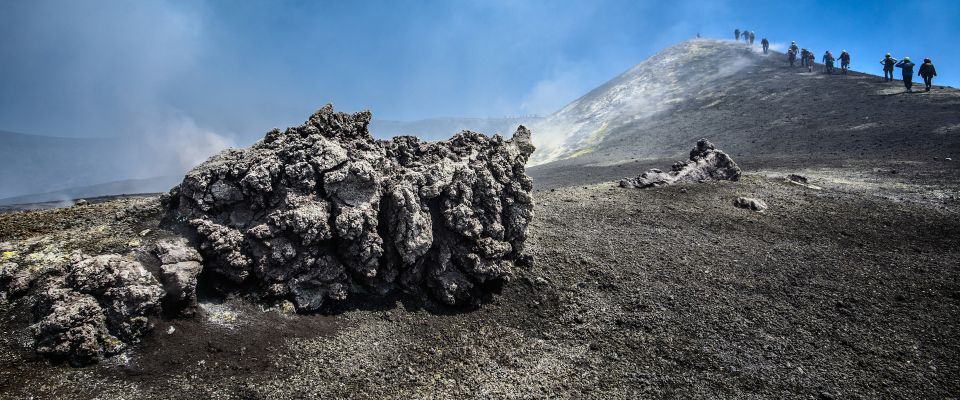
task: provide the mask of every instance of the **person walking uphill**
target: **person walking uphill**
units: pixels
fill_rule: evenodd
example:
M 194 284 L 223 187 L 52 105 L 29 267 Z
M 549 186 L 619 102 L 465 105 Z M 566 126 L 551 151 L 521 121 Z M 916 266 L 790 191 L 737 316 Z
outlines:
M 735 32 L 735 40 L 739 41 L 740 39 L 740 35 L 741 31 L 739 29 L 735 29 L 734 34 Z
M 925 87 L 925 91 L 929 92 L 931 88 L 932 84 L 932 78 L 937 75 L 936 70 L 932 62 L 929 58 L 925 58 L 923 64 L 920 66 L 918 74 L 920 76 L 924 79 Z
M 883 65 L 884 77 L 886 82 L 892 81 L 894 78 L 893 73 L 895 64 L 899 61 L 893 58 L 892 58 L 890 53 L 887 53 L 884 59 L 879 62 Z
M 828 49 L 822 57 L 822 61 L 825 67 L 825 72 L 828 74 L 832 74 L 834 67 L 834 63 L 835 59 L 831 52 Z
M 768 54 L 769 48 L 769 42 L 766 38 L 762 38 L 761 43 L 763 54 Z
M 908 92 L 912 92 L 912 83 L 913 69 L 915 64 L 911 62 L 909 57 L 904 57 L 904 59 L 896 64 L 895 66 L 902 69 L 902 78 L 905 86 Z
M 840 61 L 842 74 L 846 75 L 849 67 L 850 61 L 850 55 L 846 50 L 842 50 L 842 51 L 839 57 Z

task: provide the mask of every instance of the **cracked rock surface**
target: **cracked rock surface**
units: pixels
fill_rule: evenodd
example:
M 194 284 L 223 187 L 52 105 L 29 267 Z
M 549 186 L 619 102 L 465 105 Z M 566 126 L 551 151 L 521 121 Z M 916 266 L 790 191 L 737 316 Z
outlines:
M 155 253 L 162 263 L 160 273 L 166 294 L 164 298 L 164 310 L 172 314 L 187 316 L 193 315 L 196 310 L 197 302 L 197 293 L 196 289 L 198 276 L 202 270 L 202 258 L 198 251 L 189 245 L 185 239 L 180 238 L 172 240 L 165 240 L 157 243 Z
M 428 143 L 407 135 L 385 141 L 373 139 L 367 130 L 371 113 L 339 114 L 328 104 L 301 126 L 271 131 L 249 149 L 227 149 L 192 170 L 165 200 L 169 219 L 189 227 L 197 236 L 204 263 L 216 281 L 213 286 L 222 291 L 243 290 L 265 299 L 290 299 L 300 311 L 316 310 L 331 300 L 343 300 L 354 294 L 381 295 L 395 289 L 429 293 L 433 298 L 450 305 L 476 304 L 491 285 L 510 279 L 515 261 L 522 253 L 527 226 L 532 216 L 531 182 L 523 166 L 533 151 L 529 131 L 521 126 L 511 139 L 465 131 L 446 141 Z
M 725 153 L 715 147 L 712 143 L 705 139 L 701 139 L 697 143 L 695 148 L 691 150 L 689 160 L 684 162 L 678 162 L 673 165 L 670 171 L 665 172 L 658 169 L 652 169 L 633 179 L 624 179 L 620 181 L 620 186 L 626 188 L 646 188 L 688 182 L 700 182 L 722 180 L 736 181 L 740 178 L 741 170 L 737 164 Z
M 83 365 L 120 352 L 130 343 L 135 343 L 153 327 L 150 317 L 157 315 L 160 309 L 160 300 L 164 293 L 156 279 L 138 262 L 113 254 L 91 257 L 76 255 L 73 263 L 68 266 L 64 275 L 50 279 L 39 293 L 34 310 L 37 321 L 32 327 L 37 352 L 51 357 L 65 359 L 74 365 Z

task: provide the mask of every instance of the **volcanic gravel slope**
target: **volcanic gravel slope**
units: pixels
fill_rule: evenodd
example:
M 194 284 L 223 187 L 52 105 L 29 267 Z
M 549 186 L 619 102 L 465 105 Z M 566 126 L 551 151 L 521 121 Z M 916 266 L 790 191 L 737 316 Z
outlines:
M 847 75 L 825 75 L 819 63 L 811 74 L 804 68 L 788 66 L 785 55 L 776 52 L 766 55 L 743 44 L 705 39 L 685 42 L 665 50 L 591 92 L 532 127 L 536 144 L 538 135 L 569 136 L 567 158 L 528 168 L 540 187 L 555 187 L 577 183 L 594 183 L 636 176 L 635 170 L 656 165 L 667 167 L 674 160 L 681 160 L 697 140 L 706 137 L 746 169 L 771 165 L 812 167 L 822 165 L 840 165 L 857 160 L 900 160 L 929 161 L 935 157 L 960 159 L 960 90 L 936 86 L 933 91 L 907 93 L 901 81 L 883 82 L 882 77 L 852 71 Z M 854 54 L 853 67 L 880 72 L 877 62 L 883 55 Z M 632 93 L 630 85 L 647 85 L 654 90 Z M 538 151 L 532 160 L 544 161 L 544 152 Z M 590 127 L 605 127 L 601 132 L 591 134 Z
M 612 133 L 579 157 L 534 168 L 534 212 L 526 247 L 534 262 L 517 268 L 517 277 L 478 309 L 449 309 L 426 298 L 402 295 L 373 302 L 350 301 L 331 315 L 294 314 L 284 307 L 264 308 L 239 298 L 217 298 L 201 288 L 201 306 L 195 318 L 157 320 L 155 333 L 123 355 L 84 369 L 51 362 L 32 353 L 25 300 L 0 301 L 0 398 L 516 398 L 624 399 L 641 398 L 953 398 L 960 394 L 960 263 L 960 162 L 942 160 L 957 149 L 957 93 L 952 90 L 913 95 L 879 96 L 876 91 L 899 90 L 870 76 L 817 78 L 757 57 L 757 70 L 718 100 L 737 111 L 686 108 L 662 115 L 661 137 L 651 134 L 634 145 L 615 145 Z M 171 234 L 158 228 L 162 212 L 155 197 L 118 199 L 61 209 L 0 214 L 0 245 L 26 249 L 29 254 L 2 255 L 40 260 L 79 249 L 91 254 L 125 252 L 134 259 Z M 828 125 L 858 126 L 837 110 L 837 121 L 816 130 L 768 124 L 752 138 L 734 128 L 759 104 L 743 100 L 754 83 L 790 79 L 796 84 L 853 85 L 866 100 L 846 105 L 863 108 L 889 101 L 914 110 L 865 128 L 828 131 Z M 700 137 L 708 137 L 745 170 L 739 181 L 669 186 L 647 189 L 618 189 L 615 179 L 681 160 Z M 804 115 L 820 107 L 815 95 L 771 99 L 762 115 Z M 757 198 L 769 206 L 763 213 L 733 207 L 737 197 Z M 786 181 L 790 172 L 808 176 L 810 188 Z M 160 267 L 143 258 L 144 265 L 154 273 Z M 622 155 L 644 160 L 619 164 Z M 794 122 L 812 124 L 810 115 Z M 713 120 L 696 120 L 714 111 Z M 772 85 L 765 95 L 780 95 Z

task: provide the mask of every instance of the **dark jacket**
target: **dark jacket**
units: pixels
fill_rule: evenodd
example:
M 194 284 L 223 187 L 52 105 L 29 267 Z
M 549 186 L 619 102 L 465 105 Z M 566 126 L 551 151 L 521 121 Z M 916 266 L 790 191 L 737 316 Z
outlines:
M 913 70 L 915 64 L 909 61 L 903 61 L 897 62 L 896 67 L 901 68 L 904 76 L 912 76 Z
M 839 57 L 840 60 L 845 63 L 849 63 L 850 61 L 850 57 L 849 53 L 845 52 L 842 52 Z
M 894 66 L 898 61 L 897 59 L 891 57 L 887 57 L 880 61 L 884 66 L 884 70 L 891 71 L 893 70 Z
M 919 76 L 928 77 L 932 77 L 937 75 L 934 65 L 931 63 L 925 63 L 920 66 L 918 74 Z

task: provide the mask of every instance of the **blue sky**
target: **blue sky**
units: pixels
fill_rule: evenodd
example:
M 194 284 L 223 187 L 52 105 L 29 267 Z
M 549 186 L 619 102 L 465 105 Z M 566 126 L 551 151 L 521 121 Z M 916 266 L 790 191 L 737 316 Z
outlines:
M 340 110 L 372 109 L 376 118 L 408 120 L 450 116 L 481 117 L 527 114 L 548 114 L 663 48 L 702 33 L 706 37 L 730 38 L 735 27 L 750 29 L 778 44 L 794 40 L 819 52 L 845 48 L 853 54 L 853 68 L 879 74 L 878 61 L 887 50 L 898 56 L 932 57 L 941 76 L 935 83 L 958 86 L 960 55 L 954 39 L 960 36 L 960 1 L 668 1 L 409 1 L 205 1 L 7 0 L 0 4 L 0 130 L 61 136 L 170 135 L 175 139 L 202 133 L 244 144 L 271 128 L 297 124 L 319 106 L 332 101 Z

